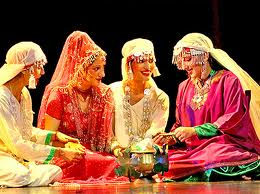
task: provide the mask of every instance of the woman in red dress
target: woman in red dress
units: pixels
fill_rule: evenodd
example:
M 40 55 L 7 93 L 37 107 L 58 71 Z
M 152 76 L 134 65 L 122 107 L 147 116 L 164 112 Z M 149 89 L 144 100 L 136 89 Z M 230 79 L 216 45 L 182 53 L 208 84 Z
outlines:
M 79 31 L 74 31 L 67 39 L 51 81 L 46 87 L 42 101 L 38 117 L 38 127 L 45 129 L 60 131 L 66 134 L 80 139 L 80 144 L 72 144 L 60 145 L 67 147 L 72 147 L 76 149 L 82 149 L 82 144 L 86 150 L 85 158 L 76 164 L 66 162 L 59 159 L 52 161 L 62 167 L 64 175 L 63 182 L 72 182 L 87 183 L 129 181 L 124 177 L 117 177 L 113 171 L 118 165 L 114 156 L 110 154 L 110 144 L 112 136 L 112 114 L 114 105 L 111 91 L 108 86 L 100 82 L 105 75 L 106 53 L 98 46 L 97 46 L 87 33 Z

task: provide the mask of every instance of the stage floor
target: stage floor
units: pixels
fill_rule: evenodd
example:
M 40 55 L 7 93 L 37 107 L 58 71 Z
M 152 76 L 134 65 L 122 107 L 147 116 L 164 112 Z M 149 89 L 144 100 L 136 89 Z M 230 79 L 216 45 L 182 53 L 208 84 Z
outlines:
M 181 182 L 165 183 L 155 183 L 139 184 L 131 183 L 127 184 L 105 185 L 89 185 L 70 187 L 35 187 L 13 188 L 4 188 L 0 189 L 0 194 L 68 194 L 77 193 L 88 194 L 92 193 L 99 194 L 125 194 L 129 193 L 150 194 L 160 194 L 167 193 L 171 194 L 175 193 L 186 194 L 200 194 L 204 193 L 211 194 L 226 194 L 224 193 L 233 194 L 240 194 L 238 193 L 249 194 L 260 193 L 260 181 L 225 181 L 223 182 L 207 182 L 185 183 Z

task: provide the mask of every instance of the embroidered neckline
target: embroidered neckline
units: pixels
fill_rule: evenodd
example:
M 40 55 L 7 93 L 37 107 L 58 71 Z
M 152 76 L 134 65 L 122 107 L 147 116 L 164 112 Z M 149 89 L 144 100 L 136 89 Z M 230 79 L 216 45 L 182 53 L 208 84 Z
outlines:
M 190 107 L 194 110 L 200 109 L 205 103 L 206 99 L 207 101 L 208 93 L 210 90 L 212 82 L 212 79 L 216 73 L 218 72 L 212 69 L 210 72 L 208 79 L 205 81 L 202 87 L 199 86 L 198 80 L 195 81 L 194 88 L 194 95 L 191 100 L 190 105 Z
M 123 98 L 123 112 L 125 123 L 125 125 L 128 131 L 127 131 L 130 137 L 130 145 L 134 144 L 133 143 L 141 141 L 144 137 L 147 130 L 148 129 L 150 128 L 151 122 L 150 100 L 151 98 L 151 88 L 148 88 L 144 89 L 144 96 L 142 100 L 143 100 L 143 111 L 141 125 L 138 129 L 133 129 L 132 122 L 132 116 L 130 100 L 131 98 L 130 92 L 130 88 L 127 84 L 124 89 L 125 94 Z

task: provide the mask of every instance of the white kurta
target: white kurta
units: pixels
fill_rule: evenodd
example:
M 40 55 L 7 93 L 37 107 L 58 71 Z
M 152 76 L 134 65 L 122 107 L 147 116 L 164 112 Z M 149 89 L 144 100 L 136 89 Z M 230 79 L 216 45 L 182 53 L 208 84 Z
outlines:
M 153 136 L 160 132 L 164 132 L 168 120 L 169 114 L 169 98 L 167 94 L 155 85 L 151 88 L 151 92 L 150 105 L 149 110 L 151 115 L 150 118 L 151 123 L 150 127 L 146 132 L 144 138 Z M 117 143 L 122 147 L 129 147 L 130 139 L 128 128 L 125 124 L 124 111 L 123 105 L 124 91 L 122 84 L 122 81 L 119 82 L 115 82 L 110 84 L 113 94 L 115 101 L 115 118 L 114 122 L 115 128 L 114 127 L 115 139 L 118 142 L 113 142 L 113 146 Z M 132 117 L 132 130 L 138 131 L 138 130 L 142 124 L 144 98 L 139 101 L 139 102 L 135 104 L 130 106 L 131 113 Z
M 27 88 L 23 87 L 20 104 L 6 86 L 0 86 L 0 165 L 0 185 L 5 185 L 9 187 L 16 187 L 29 185 L 30 186 L 41 186 L 46 185 L 60 178 L 62 174 L 61 169 L 57 166 L 47 164 L 53 157 L 56 149 L 54 147 L 44 144 L 49 144 L 50 142 L 52 132 L 33 127 L 32 125 L 33 119 L 33 114 L 30 94 Z M 35 162 L 43 164 L 35 166 Z

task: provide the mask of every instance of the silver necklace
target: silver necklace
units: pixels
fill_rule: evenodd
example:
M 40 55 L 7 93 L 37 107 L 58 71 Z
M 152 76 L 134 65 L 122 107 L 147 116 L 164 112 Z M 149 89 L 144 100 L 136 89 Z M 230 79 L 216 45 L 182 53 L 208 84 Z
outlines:
M 146 131 L 150 128 L 151 124 L 151 118 L 150 120 L 151 115 L 150 108 L 150 101 L 151 89 L 147 88 L 144 91 L 143 107 L 143 111 L 141 125 L 138 129 L 133 129 L 132 122 L 132 117 L 130 99 L 131 99 L 130 92 L 130 88 L 127 84 L 127 86 L 125 86 L 125 95 L 123 99 L 123 105 L 124 115 L 125 125 L 128 131 L 128 133 L 130 137 L 130 145 L 136 142 L 140 141 L 144 138 Z
M 196 81 L 194 90 L 194 94 L 193 98 L 192 98 L 190 103 L 190 107 L 194 110 L 200 109 L 204 104 L 207 99 L 208 94 L 210 90 L 211 86 L 212 79 L 213 77 L 216 73 L 216 71 L 212 69 L 210 73 L 209 77 L 201 87 L 199 85 L 198 80 Z

